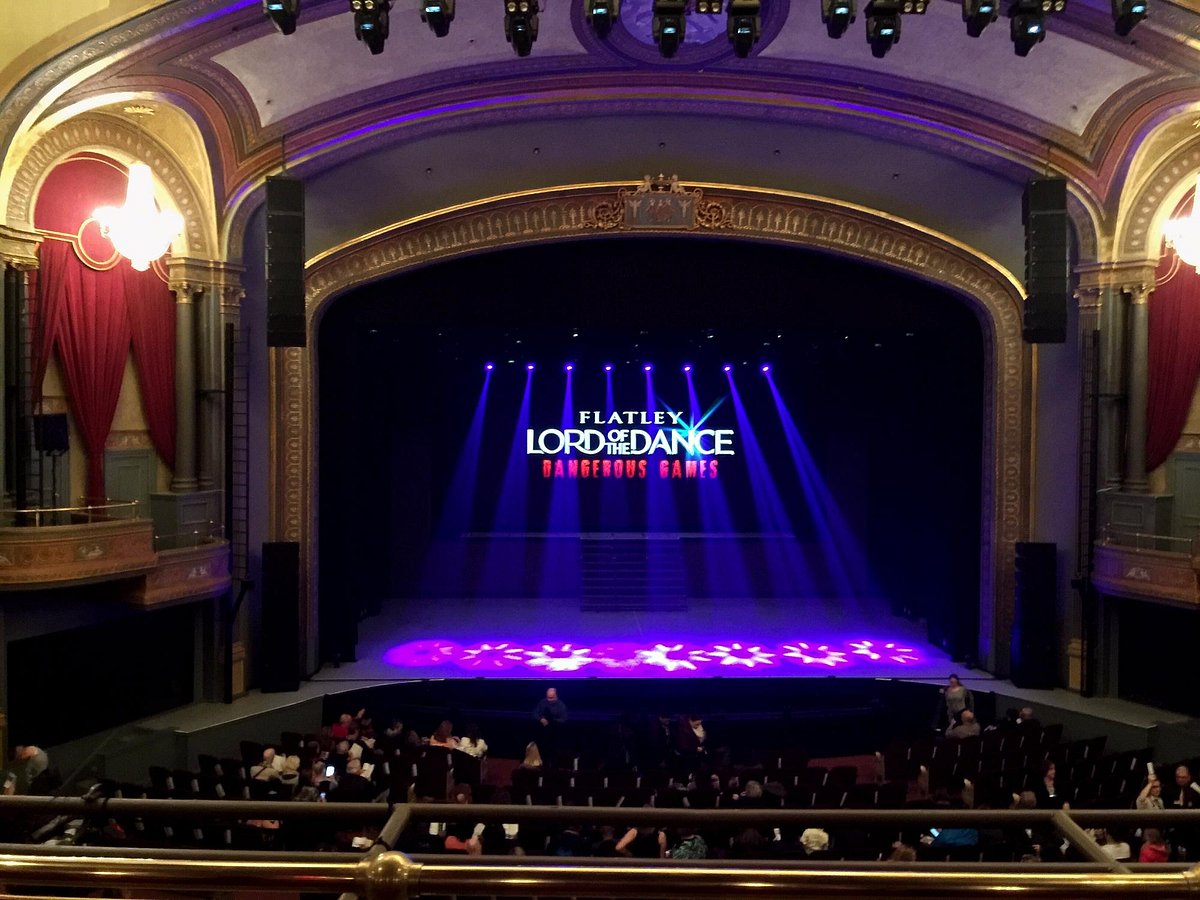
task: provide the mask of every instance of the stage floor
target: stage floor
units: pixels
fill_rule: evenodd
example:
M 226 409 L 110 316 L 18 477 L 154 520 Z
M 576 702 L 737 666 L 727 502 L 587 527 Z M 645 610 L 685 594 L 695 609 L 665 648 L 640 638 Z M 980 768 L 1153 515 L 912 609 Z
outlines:
M 617 612 L 582 612 L 577 600 L 482 599 L 392 600 L 379 615 L 360 622 L 358 660 L 338 667 L 326 666 L 312 678 L 317 681 L 381 680 L 419 678 L 466 678 L 493 675 L 509 678 L 784 677 L 828 677 L 832 676 L 941 679 L 956 668 L 945 652 L 926 641 L 924 625 L 893 616 L 884 601 L 828 599 L 690 600 L 687 611 Z

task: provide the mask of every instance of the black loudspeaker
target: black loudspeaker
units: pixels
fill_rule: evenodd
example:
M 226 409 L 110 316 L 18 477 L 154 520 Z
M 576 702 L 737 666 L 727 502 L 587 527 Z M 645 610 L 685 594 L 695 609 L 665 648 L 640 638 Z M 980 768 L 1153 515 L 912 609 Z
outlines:
M 1015 567 L 1015 600 L 1011 650 L 1011 679 L 1015 686 L 1027 688 L 1053 688 L 1057 684 L 1059 652 L 1056 622 L 1057 548 L 1056 543 L 1018 542 L 1016 546 Z
M 38 452 L 48 454 L 66 454 L 69 450 L 69 434 L 67 416 L 64 412 L 55 414 L 42 414 L 34 416 L 34 436 L 35 448 Z
M 1027 342 L 1063 343 L 1066 339 L 1067 312 L 1071 289 L 1070 248 L 1070 225 L 1067 209 L 1067 184 L 1064 178 L 1047 178 L 1028 181 L 1023 197 L 1022 210 L 1025 232 L 1025 280 L 1028 296 L 1024 310 L 1023 337 Z
M 266 181 L 266 270 L 267 292 L 267 343 L 269 347 L 302 347 L 306 345 L 304 280 L 304 252 L 305 238 L 303 181 L 287 176 L 269 176 Z
M 297 691 L 299 686 L 301 664 L 299 626 L 300 582 L 300 561 L 299 544 L 295 542 L 265 542 L 262 547 L 262 596 L 261 663 L 259 670 L 259 684 L 263 693 Z

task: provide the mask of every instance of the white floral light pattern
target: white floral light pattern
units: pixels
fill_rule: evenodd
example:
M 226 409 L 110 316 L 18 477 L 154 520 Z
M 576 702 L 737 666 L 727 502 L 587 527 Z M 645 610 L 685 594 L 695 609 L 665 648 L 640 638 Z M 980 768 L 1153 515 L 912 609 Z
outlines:
M 781 647 L 783 658 L 795 659 L 804 664 L 819 664 L 832 667 L 849 663 L 845 651 L 833 650 L 826 644 L 811 646 L 803 641 L 795 644 L 786 644 Z
M 576 648 L 570 643 L 559 645 L 543 644 L 541 650 L 525 650 L 526 664 L 532 667 L 543 668 L 552 672 L 570 672 L 599 661 L 591 655 L 591 648 Z
M 707 645 L 667 639 L 645 644 L 624 641 L 583 645 L 573 642 L 521 642 L 494 640 L 466 645 L 440 640 L 421 640 L 395 646 L 384 653 L 384 661 L 391 665 L 412 668 L 429 668 L 449 663 L 471 672 L 555 673 L 570 674 L 587 669 L 590 676 L 604 671 L 611 676 L 699 676 L 719 666 L 743 670 L 777 669 L 784 659 L 793 665 L 845 670 L 866 666 L 876 670 L 894 663 L 907 668 L 923 660 L 916 650 L 901 642 L 869 639 L 819 642 L 797 641 L 777 645 L 732 641 Z
M 726 645 L 717 644 L 705 651 L 710 656 L 720 661 L 721 666 L 736 665 L 752 668 L 760 665 L 767 666 L 774 665 L 773 659 L 776 654 L 764 651 L 760 646 L 744 646 L 736 641 Z

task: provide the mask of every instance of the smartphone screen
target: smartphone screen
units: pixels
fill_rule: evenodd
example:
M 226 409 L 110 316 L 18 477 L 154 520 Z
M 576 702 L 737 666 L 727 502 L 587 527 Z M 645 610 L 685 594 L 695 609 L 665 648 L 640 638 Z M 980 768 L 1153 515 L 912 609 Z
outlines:
M 335 773 L 335 766 L 331 765 L 328 765 L 325 770 L 325 777 L 332 777 Z

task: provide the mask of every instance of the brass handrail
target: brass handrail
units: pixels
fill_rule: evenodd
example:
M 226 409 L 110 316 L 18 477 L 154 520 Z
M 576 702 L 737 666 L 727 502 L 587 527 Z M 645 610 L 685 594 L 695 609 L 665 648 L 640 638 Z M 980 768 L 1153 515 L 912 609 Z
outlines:
M 1111 896 L 1180 897 L 1200 895 L 1200 867 L 1179 871 L 1140 870 L 1129 873 L 1062 871 L 1014 866 L 1011 871 L 972 871 L 956 866 L 921 864 L 878 864 L 868 870 L 851 866 L 757 865 L 678 861 L 668 868 L 616 860 L 560 861 L 504 861 L 418 862 L 391 850 L 356 862 L 283 860 L 264 852 L 262 860 L 189 860 L 24 854 L 0 857 L 0 882 L 10 886 L 31 885 L 92 889 L 101 884 L 148 890 L 254 891 L 306 893 L 348 891 L 371 900 L 406 900 L 413 897 L 458 895 L 504 897 L 575 896 L 680 900 L 728 898 L 738 894 L 793 898 L 846 897 L 901 898 L 955 898 L 1013 892 L 1031 900 Z
M 131 501 L 108 501 L 98 504 L 86 504 L 62 507 L 0 508 L 0 516 L 15 518 L 19 517 L 34 518 L 34 523 L 32 527 L 42 527 L 41 520 L 43 516 L 61 513 L 86 513 L 91 524 L 91 517 L 94 513 L 108 510 L 127 509 L 132 510 L 132 515 L 120 518 L 121 521 L 139 518 L 138 512 L 141 501 L 133 500 Z M 113 519 L 107 519 L 103 521 L 113 521 Z

